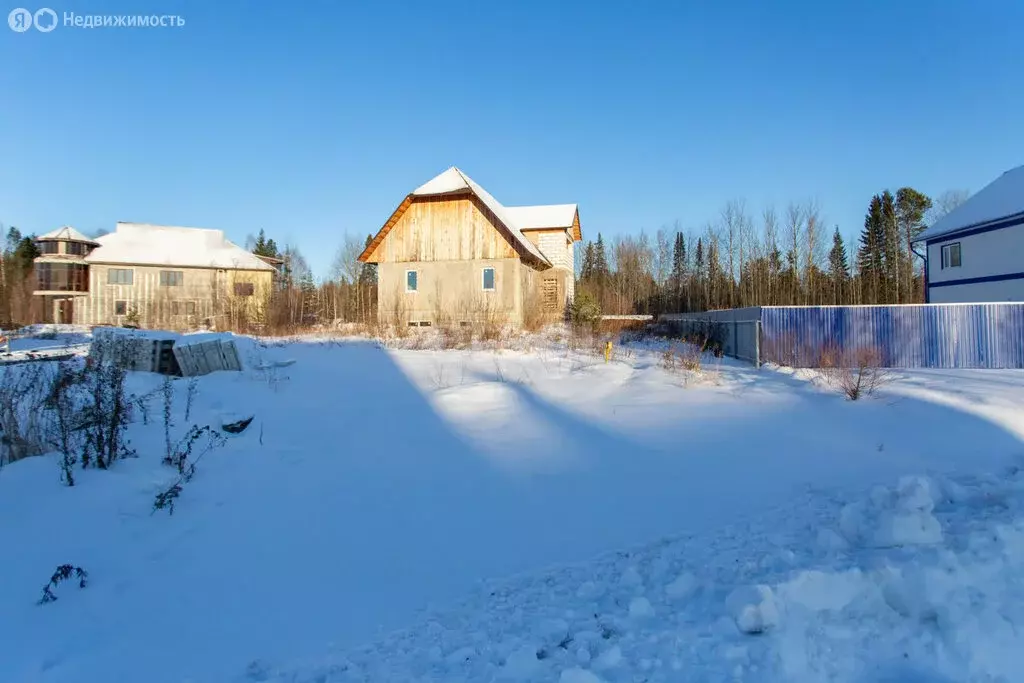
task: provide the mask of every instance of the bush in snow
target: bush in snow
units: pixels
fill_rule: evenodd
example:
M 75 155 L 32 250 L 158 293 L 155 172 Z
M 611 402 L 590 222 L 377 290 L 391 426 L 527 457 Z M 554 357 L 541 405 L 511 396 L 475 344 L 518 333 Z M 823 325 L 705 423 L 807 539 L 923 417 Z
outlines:
M 882 355 L 877 349 L 870 347 L 860 347 L 852 349 L 824 348 L 820 354 L 819 365 L 827 382 L 838 389 L 850 400 L 857 400 L 863 396 L 869 396 L 882 386 L 892 380 L 891 373 L 882 366 Z
M 44 410 L 54 369 L 49 363 L 30 363 L 21 365 L 6 366 L 0 369 L 0 466 L 18 460 L 45 452 L 49 431 Z
M 183 484 L 191 480 L 195 473 L 197 462 L 207 453 L 215 448 L 222 446 L 225 442 L 225 438 L 208 425 L 201 427 L 193 425 L 185 436 L 171 449 L 170 454 L 164 458 L 164 463 L 175 467 L 180 475 L 165 489 L 157 493 L 154 501 L 152 513 L 166 508 L 169 514 L 173 515 L 175 502 L 181 494 Z M 196 447 L 205 435 L 205 439 L 197 451 Z
M 49 581 L 43 588 L 43 594 L 37 604 L 44 604 L 55 601 L 57 597 L 53 591 L 61 582 L 71 579 L 73 577 L 77 579 L 79 587 L 82 588 L 86 587 L 88 574 L 85 570 L 79 567 L 68 564 L 64 564 L 57 567 Z

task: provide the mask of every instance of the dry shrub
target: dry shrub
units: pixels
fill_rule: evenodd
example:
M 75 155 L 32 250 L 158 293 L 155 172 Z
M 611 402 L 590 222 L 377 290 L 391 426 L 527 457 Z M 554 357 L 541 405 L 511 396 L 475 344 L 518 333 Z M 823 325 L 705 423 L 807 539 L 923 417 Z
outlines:
M 671 343 L 662 353 L 662 368 L 670 372 L 685 371 L 699 374 L 702 369 L 702 358 L 704 349 L 700 346 L 685 342 L 680 346 Z
M 529 292 L 525 295 L 523 305 L 522 326 L 525 331 L 532 332 L 536 332 L 543 328 L 547 323 L 551 321 L 552 316 L 545 311 L 542 299 L 539 293 L 535 287 L 531 287 Z
M 409 333 L 409 329 L 410 313 L 408 304 L 404 295 L 397 287 L 395 293 L 391 300 L 392 305 L 388 313 L 389 330 L 392 335 L 397 338 L 405 338 Z
M 863 396 L 869 396 L 882 386 L 892 381 L 891 372 L 883 366 L 882 355 L 879 350 L 873 347 L 860 347 L 852 349 L 842 349 L 834 346 L 821 349 L 818 355 L 820 368 L 828 384 L 839 390 L 850 400 L 857 400 Z

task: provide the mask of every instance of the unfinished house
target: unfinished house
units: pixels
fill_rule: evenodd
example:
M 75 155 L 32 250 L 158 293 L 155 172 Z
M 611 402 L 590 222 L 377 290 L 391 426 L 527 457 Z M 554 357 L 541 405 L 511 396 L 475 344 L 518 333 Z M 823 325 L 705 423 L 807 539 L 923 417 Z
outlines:
M 227 240 L 222 231 L 216 230 L 119 222 L 114 232 L 92 239 L 67 226 L 37 238 L 41 254 L 34 262 L 37 281 L 34 294 L 44 299 L 44 321 L 85 325 L 135 325 L 141 327 L 179 330 L 236 327 L 262 320 L 277 271 L 273 265 Z
M 378 307 L 381 323 L 418 327 L 445 324 L 467 326 L 485 322 L 518 325 L 534 315 L 553 320 L 562 318 L 574 292 L 574 243 L 582 239 L 577 204 L 506 207 L 460 170 L 453 166 L 407 195 L 360 256 L 359 261 L 378 264 Z

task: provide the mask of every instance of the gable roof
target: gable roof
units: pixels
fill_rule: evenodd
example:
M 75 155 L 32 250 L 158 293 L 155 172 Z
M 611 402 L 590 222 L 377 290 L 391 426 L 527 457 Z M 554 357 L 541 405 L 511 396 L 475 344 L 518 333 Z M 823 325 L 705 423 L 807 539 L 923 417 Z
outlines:
M 923 241 L 930 240 L 966 229 L 1006 219 L 1020 218 L 1024 222 L 1024 165 L 1007 171 L 971 197 L 963 204 L 952 211 L 918 236 L 915 241 Z
M 520 223 L 520 218 L 565 221 L 566 207 L 572 207 L 572 212 L 565 227 L 570 228 L 576 223 L 576 204 L 529 207 L 505 207 L 481 186 L 456 167 L 452 166 L 412 191 L 399 206 L 359 257 L 359 261 L 367 261 L 415 198 L 420 197 L 468 194 L 476 197 L 495 217 L 508 234 L 518 251 L 527 253 L 542 265 L 551 265 L 536 245 L 524 236 L 522 231 L 529 228 Z M 558 225 L 531 225 L 535 227 L 562 227 Z
M 35 238 L 37 241 L 42 240 L 63 240 L 81 242 L 92 244 L 97 244 L 97 242 L 70 226 L 64 226 Z
M 85 257 L 86 262 L 95 263 L 217 268 L 228 269 L 274 271 L 274 267 L 227 239 L 221 230 L 156 225 L 137 223 L 118 222 L 115 232 L 97 238 L 98 247 Z

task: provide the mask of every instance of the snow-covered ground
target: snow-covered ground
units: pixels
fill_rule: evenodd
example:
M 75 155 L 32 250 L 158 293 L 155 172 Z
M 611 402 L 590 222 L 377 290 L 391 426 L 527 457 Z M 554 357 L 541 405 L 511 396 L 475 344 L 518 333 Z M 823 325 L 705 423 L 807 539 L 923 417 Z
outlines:
M 1024 582 L 1024 477 L 1014 468 L 1024 454 L 1024 371 L 904 371 L 876 397 L 852 403 L 801 374 L 721 362 L 696 381 L 663 369 L 657 349 L 618 348 L 614 362 L 548 345 L 520 351 L 387 350 L 372 342 L 291 342 L 254 350 L 261 362 L 295 360 L 293 366 L 202 376 L 188 423 L 184 419 L 184 380 L 179 380 L 175 433 L 250 412 L 257 416 L 250 428 L 203 458 L 171 515 L 150 512 L 154 495 L 175 477 L 160 461 L 164 438 L 158 418 L 129 430 L 140 458 L 119 462 L 111 472 L 82 472 L 72 490 L 59 484 L 55 458 L 31 458 L 0 469 L 0 681 L 101 681 L 553 681 L 799 680 L 874 681 L 1014 680 L 1024 668 Z M 55 603 L 34 604 L 50 573 L 65 561 L 89 570 L 89 586 L 61 585 Z M 159 387 L 159 376 L 133 375 L 131 391 L 143 393 Z

